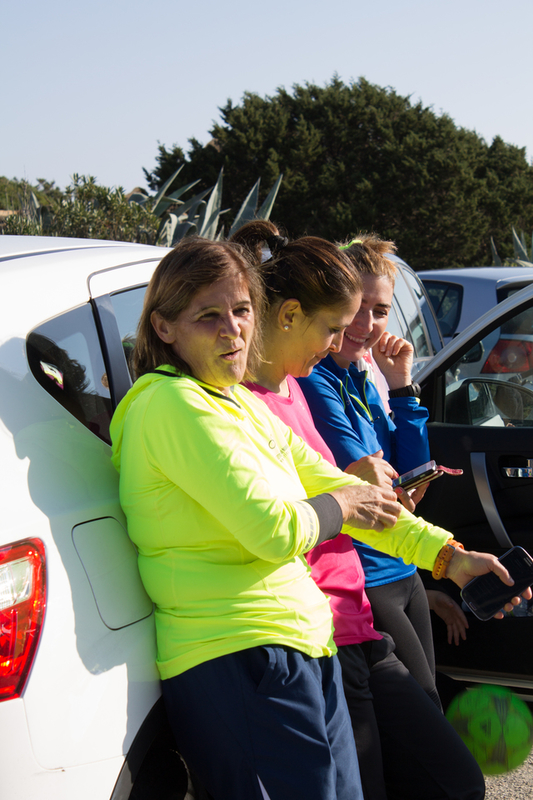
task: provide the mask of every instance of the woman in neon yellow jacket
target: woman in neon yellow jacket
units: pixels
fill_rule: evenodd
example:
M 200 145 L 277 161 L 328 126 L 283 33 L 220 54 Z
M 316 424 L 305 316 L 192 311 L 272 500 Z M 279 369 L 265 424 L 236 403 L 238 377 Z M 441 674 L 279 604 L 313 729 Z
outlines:
M 118 407 L 112 422 L 113 460 L 120 473 L 120 494 L 131 537 L 138 549 L 141 577 L 156 606 L 157 657 L 165 700 L 180 752 L 214 797 L 235 800 L 305 800 L 357 800 L 362 797 L 356 755 L 337 662 L 328 601 L 311 579 L 303 554 L 321 542 L 357 527 L 357 538 L 426 568 L 443 565 L 442 554 L 449 553 L 448 575 L 462 586 L 472 575 L 494 570 L 508 583 L 507 573 L 492 556 L 449 549 L 450 534 L 401 510 L 391 489 L 367 485 L 324 461 L 240 384 L 257 354 L 256 320 L 261 310 L 260 280 L 237 245 L 193 239 L 181 243 L 159 263 L 148 288 L 133 359 L 139 378 Z M 307 321 L 308 335 L 316 335 L 317 347 L 341 346 L 342 332 L 353 316 L 360 296 L 358 280 L 342 253 L 325 241 L 311 238 L 298 241 L 325 270 L 339 301 L 327 317 L 319 314 Z

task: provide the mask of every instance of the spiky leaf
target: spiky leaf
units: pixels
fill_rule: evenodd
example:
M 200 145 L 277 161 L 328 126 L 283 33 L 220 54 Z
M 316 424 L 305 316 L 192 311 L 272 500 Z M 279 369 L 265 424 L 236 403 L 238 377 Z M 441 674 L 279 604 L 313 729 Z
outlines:
M 502 263 L 500 258 L 497 252 L 493 237 L 491 237 L 490 240 L 490 244 L 492 256 L 492 265 L 495 266 L 502 266 Z
M 144 206 L 149 199 L 150 199 L 148 195 L 138 192 L 134 192 L 129 196 L 128 200 L 129 204 L 133 202 L 139 205 Z
M 527 253 L 527 249 L 524 242 L 522 240 L 517 234 L 513 226 L 512 230 L 513 240 L 513 244 L 515 255 L 515 257 L 519 260 L 529 261 L 529 254 Z
M 166 196 L 170 199 L 177 201 L 180 197 L 199 182 L 199 179 L 179 188 L 177 191 Z
M 272 189 L 263 203 L 261 207 L 257 213 L 257 218 L 267 220 L 270 218 L 271 211 L 280 187 L 283 176 L 281 172 Z
M 255 218 L 258 201 L 260 180 L 258 179 L 245 199 L 235 218 L 228 235 L 229 237 L 245 223 L 254 219 Z
M 167 190 L 181 171 L 184 165 L 183 163 L 165 183 L 158 193 L 154 199 L 154 204 L 152 208 L 152 213 L 160 217 L 169 204 L 167 203 L 164 209 L 161 211 L 160 204 L 164 197 Z

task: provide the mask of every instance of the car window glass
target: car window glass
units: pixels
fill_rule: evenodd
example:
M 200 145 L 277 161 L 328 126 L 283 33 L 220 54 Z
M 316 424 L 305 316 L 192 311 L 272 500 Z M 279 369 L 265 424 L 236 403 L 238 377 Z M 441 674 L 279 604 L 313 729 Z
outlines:
M 143 306 L 144 298 L 147 286 L 140 286 L 121 292 L 115 293 L 110 296 L 126 358 L 132 379 L 134 381 L 134 377 L 130 363 L 136 336 L 137 328 Z
M 395 285 L 393 303 L 400 322 L 401 332 L 401 336 L 409 341 L 413 344 L 415 358 L 420 357 L 426 357 L 432 355 L 427 339 L 426 334 L 419 310 L 407 286 L 403 277 L 403 273 L 399 270 L 397 274 Z
M 397 336 L 403 338 L 407 338 L 410 342 L 410 338 L 408 335 L 408 331 L 404 330 L 401 325 L 398 316 L 398 309 L 393 297 L 393 301 L 388 320 L 387 325 L 387 331 Z
M 420 279 L 408 269 L 403 268 L 402 272 L 404 277 L 415 297 L 422 313 L 430 339 L 433 353 L 435 353 L 442 348 L 442 338 L 438 329 L 432 309 L 429 304 Z
M 516 314 L 472 345 L 469 350 L 448 369 L 446 376 L 445 421 L 458 424 L 524 427 L 533 427 L 533 308 Z
M 28 335 L 26 344 L 29 366 L 38 383 L 59 403 L 94 433 L 110 444 L 109 427 L 112 411 L 107 376 L 91 306 L 87 304 L 43 323 Z
M 519 283 L 515 283 L 511 285 L 503 286 L 497 288 L 497 303 L 501 302 L 524 288 L 524 287 L 529 285 L 532 281 L 526 281 Z
M 428 280 L 424 280 L 424 285 L 431 301 L 443 336 L 450 337 L 455 334 L 459 321 L 461 312 L 463 296 L 463 287 L 458 284 Z

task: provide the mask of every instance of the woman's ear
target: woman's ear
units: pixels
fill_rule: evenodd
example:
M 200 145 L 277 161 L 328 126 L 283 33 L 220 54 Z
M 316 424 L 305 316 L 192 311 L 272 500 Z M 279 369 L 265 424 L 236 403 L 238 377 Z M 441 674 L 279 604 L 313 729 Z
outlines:
M 171 344 L 177 339 L 172 325 L 162 318 L 158 312 L 154 311 L 151 315 L 150 320 L 153 327 L 159 338 L 166 344 Z
M 279 307 L 277 316 L 278 322 L 281 328 L 286 331 L 291 329 L 297 316 L 302 313 L 301 310 L 301 303 L 296 299 L 288 299 L 283 301 Z

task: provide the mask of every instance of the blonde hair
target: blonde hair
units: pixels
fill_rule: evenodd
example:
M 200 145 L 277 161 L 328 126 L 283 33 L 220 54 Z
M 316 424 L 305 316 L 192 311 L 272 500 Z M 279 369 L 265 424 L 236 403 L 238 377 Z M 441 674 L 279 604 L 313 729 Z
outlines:
M 396 249 L 394 242 L 382 240 L 374 233 L 368 234 L 358 234 L 356 238 L 350 241 L 338 243 L 359 274 L 369 274 L 378 277 L 386 277 L 394 287 L 397 269 L 393 261 L 386 255 L 395 253 Z

